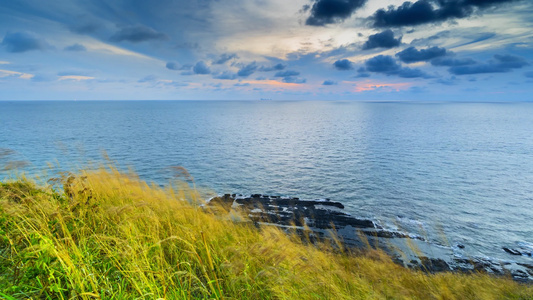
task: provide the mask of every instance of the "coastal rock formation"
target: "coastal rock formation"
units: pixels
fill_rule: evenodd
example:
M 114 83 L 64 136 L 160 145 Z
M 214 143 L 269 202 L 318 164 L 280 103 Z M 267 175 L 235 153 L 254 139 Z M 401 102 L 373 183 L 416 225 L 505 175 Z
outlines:
M 321 240 L 332 238 L 331 233 L 335 231 L 336 237 L 347 247 L 378 247 L 391 255 L 394 261 L 406 267 L 432 273 L 449 271 L 470 273 L 479 272 L 512 277 L 515 281 L 528 282 L 533 282 L 533 265 L 515 262 L 502 262 L 481 257 L 465 258 L 455 256 L 451 247 L 447 248 L 440 245 L 434 245 L 419 236 L 397 231 L 388 230 L 371 220 L 357 218 L 343 211 L 344 204 L 327 199 L 313 200 L 304 200 L 294 197 L 285 197 L 254 194 L 248 196 L 233 194 L 226 194 L 208 200 L 206 207 L 213 210 L 227 212 L 233 209 L 239 210 L 257 225 L 270 225 L 281 226 L 306 237 L 311 243 Z M 524 249 L 517 249 L 503 246 L 502 250 L 513 256 L 531 256 L 531 252 Z M 455 248 L 464 249 L 465 245 L 457 244 Z
M 344 228 L 348 226 L 364 231 L 367 230 L 369 234 L 382 237 L 409 237 L 399 232 L 388 232 L 370 220 L 356 218 L 343 211 L 344 207 L 342 203 L 332 201 L 328 199 L 312 200 L 301 200 L 295 197 L 285 197 L 256 194 L 249 196 L 235 195 L 226 194 L 222 196 L 211 198 L 208 202 L 208 206 L 212 206 L 219 207 L 227 211 L 232 207 L 238 208 L 244 211 L 253 222 L 260 223 L 265 223 L 289 226 L 307 226 L 314 229 L 325 229 Z

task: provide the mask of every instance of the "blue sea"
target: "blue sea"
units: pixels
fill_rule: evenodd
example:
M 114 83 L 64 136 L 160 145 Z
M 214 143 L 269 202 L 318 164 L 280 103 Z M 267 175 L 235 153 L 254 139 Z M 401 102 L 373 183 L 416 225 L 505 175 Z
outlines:
M 4 101 L 0 103 L 0 147 L 15 150 L 9 159 L 30 162 L 23 170 L 28 174 L 38 173 L 51 163 L 63 169 L 83 168 L 89 162 L 104 162 L 103 151 L 122 168 L 133 167 L 144 180 L 163 185 L 173 178 L 169 166 L 184 166 L 194 178 L 195 183 L 206 195 L 230 193 L 281 195 L 308 199 L 329 198 L 343 203 L 352 215 L 371 219 L 386 227 L 424 236 L 436 244 L 461 251 L 458 255 L 487 257 L 502 260 L 525 260 L 531 263 L 531 258 L 511 256 L 502 250 L 503 246 L 533 250 L 533 103 L 344 102 L 270 101 Z M 2 171 L 0 178 L 10 177 L 10 172 Z M 465 245 L 464 249 L 453 248 L 458 244 Z

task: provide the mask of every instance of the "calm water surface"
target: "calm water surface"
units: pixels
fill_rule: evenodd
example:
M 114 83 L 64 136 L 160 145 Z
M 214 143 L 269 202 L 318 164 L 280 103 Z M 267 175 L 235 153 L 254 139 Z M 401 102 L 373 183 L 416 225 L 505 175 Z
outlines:
M 132 166 L 146 180 L 165 183 L 172 177 L 167 167 L 179 165 L 188 169 L 198 185 L 219 193 L 258 193 L 306 198 L 330 198 L 344 203 L 353 215 L 372 218 L 385 226 L 425 235 L 445 245 L 463 244 L 467 246 L 460 254 L 487 256 L 502 259 L 532 259 L 511 257 L 501 250 L 502 246 L 533 247 L 533 103 L 492 104 L 474 103 L 405 103 L 225 101 L 192 102 L 181 101 L 52 102 L 35 101 L 31 102 L 0 102 L 0 147 L 16 150 L 13 159 L 30 161 L 26 171 L 31 172 L 45 168 L 47 162 L 58 162 L 63 168 L 81 167 L 88 161 L 102 161 L 102 149 L 121 166 Z

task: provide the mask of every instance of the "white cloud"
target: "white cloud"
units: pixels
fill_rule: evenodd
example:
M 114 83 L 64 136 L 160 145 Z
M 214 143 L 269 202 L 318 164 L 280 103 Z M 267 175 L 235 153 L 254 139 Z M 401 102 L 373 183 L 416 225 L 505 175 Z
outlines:
M 78 81 L 89 80 L 95 79 L 95 77 L 88 76 L 76 75 L 67 75 L 63 76 L 59 76 L 59 81 L 66 80 Z
M 136 52 L 115 46 L 99 41 L 95 39 L 92 39 L 87 42 L 84 42 L 84 46 L 86 47 L 88 51 L 98 52 L 102 53 L 123 56 L 129 56 L 143 59 L 148 60 L 158 60 L 152 57 Z
M 1 70 L 0 68 L 0 78 L 9 77 L 17 77 L 23 79 L 30 79 L 34 77 L 35 75 L 32 74 L 19 72 L 7 70 Z

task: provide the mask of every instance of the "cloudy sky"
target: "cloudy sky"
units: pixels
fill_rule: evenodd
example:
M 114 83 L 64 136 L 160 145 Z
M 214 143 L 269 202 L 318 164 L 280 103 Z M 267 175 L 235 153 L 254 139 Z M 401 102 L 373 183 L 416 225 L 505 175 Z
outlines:
M 498 101 L 533 101 L 533 0 L 421 0 L 410 2 L 391 0 L 161 0 L 155 1 L 133 0 L 50 0 L 0 1 L 0 100 L 49 99 L 232 99 L 419 100 Z

